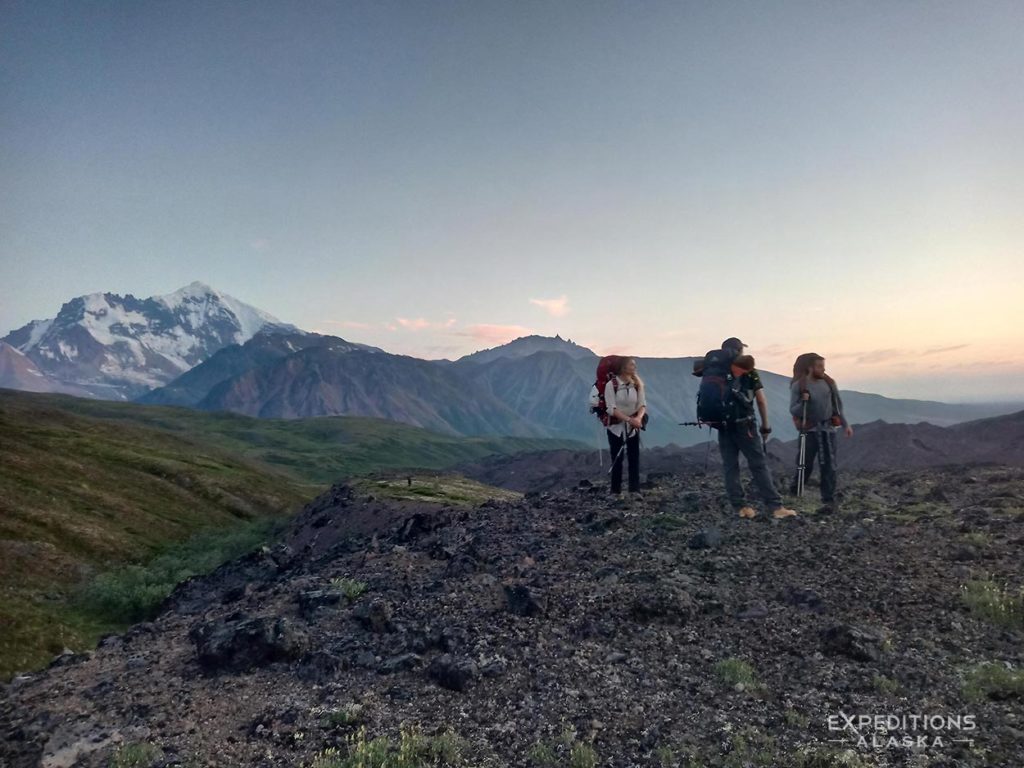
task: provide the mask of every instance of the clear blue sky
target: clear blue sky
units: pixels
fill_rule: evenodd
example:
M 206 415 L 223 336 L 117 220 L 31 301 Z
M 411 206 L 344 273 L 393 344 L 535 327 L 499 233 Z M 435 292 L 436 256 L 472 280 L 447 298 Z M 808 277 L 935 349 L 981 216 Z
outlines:
M 729 334 L 745 337 L 762 367 L 784 371 L 797 351 L 824 353 L 841 384 L 885 393 L 941 399 L 1024 398 L 1024 316 L 1018 295 L 1024 287 L 1024 5 L 1020 2 L 582 2 L 32 2 L 0 3 L 0 333 L 56 313 L 63 300 L 96 290 L 145 296 L 169 292 L 198 279 L 300 326 L 425 357 L 455 356 L 526 332 L 561 333 L 601 351 L 671 356 L 702 352 Z

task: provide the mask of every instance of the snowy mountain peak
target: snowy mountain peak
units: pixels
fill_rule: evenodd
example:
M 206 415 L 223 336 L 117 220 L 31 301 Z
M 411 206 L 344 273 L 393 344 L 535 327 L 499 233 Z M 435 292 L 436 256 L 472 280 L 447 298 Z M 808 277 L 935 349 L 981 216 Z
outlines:
M 130 398 L 166 383 L 229 344 L 243 344 L 263 329 L 301 333 L 297 327 L 283 323 L 270 314 L 214 289 L 199 280 L 169 294 L 140 299 L 101 291 L 80 296 L 65 303 L 56 318 L 32 322 L 8 334 L 3 340 L 30 358 L 44 373 L 61 381 L 86 386 L 99 397 Z

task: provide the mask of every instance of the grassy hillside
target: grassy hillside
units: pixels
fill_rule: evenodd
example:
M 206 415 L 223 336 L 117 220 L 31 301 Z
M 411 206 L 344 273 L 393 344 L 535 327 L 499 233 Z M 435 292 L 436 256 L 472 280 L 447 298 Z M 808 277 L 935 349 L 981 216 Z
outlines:
M 117 625 L 117 612 L 95 608 L 153 602 L 177 580 L 212 567 L 256 543 L 267 534 L 267 522 L 290 513 L 341 477 L 399 468 L 437 469 L 486 455 L 549 447 L 552 443 L 538 440 L 450 438 L 403 425 L 367 419 L 327 418 L 298 421 L 262 420 L 230 414 L 209 414 L 178 408 L 95 401 L 65 396 L 0 390 L 0 603 L 0 678 L 38 665 L 65 647 L 82 648 Z M 124 572 L 116 583 L 106 580 L 101 594 L 90 588 L 88 605 L 79 600 L 79 585 L 96 582 L 104 572 L 129 563 L 153 565 L 160 573 Z M 124 619 L 139 617 L 134 607 Z
M 210 413 L 174 406 L 153 406 L 85 399 L 59 395 L 36 395 L 0 390 L 0 403 L 6 397 L 46 403 L 65 412 L 106 422 L 121 422 L 160 429 L 170 434 L 185 435 L 208 445 L 285 470 L 310 483 L 325 485 L 344 477 L 388 469 L 439 469 L 493 454 L 508 454 L 562 448 L 586 448 L 579 443 L 535 438 L 482 437 L 470 438 L 443 435 L 416 427 L 380 419 L 349 417 L 320 417 L 308 419 L 260 419 L 227 412 Z

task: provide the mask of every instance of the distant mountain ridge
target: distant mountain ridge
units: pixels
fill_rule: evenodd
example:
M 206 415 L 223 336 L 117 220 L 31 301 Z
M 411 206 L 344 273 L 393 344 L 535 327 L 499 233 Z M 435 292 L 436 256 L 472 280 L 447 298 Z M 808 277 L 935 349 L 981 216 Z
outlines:
M 592 443 L 604 441 L 603 429 L 585 406 L 598 358 L 592 351 L 558 338 L 527 337 L 458 361 L 426 361 L 361 347 L 336 337 L 260 335 L 243 345 L 226 348 L 167 387 L 143 396 L 143 402 L 185 405 L 211 411 L 226 410 L 260 417 L 299 418 L 321 415 L 364 415 L 390 419 L 451 434 L 503 434 L 580 440 Z M 693 358 L 637 358 L 647 386 L 651 423 L 642 438 L 647 446 L 692 445 L 707 440 L 708 431 L 678 425 L 693 420 L 699 380 L 691 375 Z M 1000 407 L 950 405 L 926 401 L 896 400 L 847 390 L 843 395 L 848 415 L 854 421 L 929 421 L 941 426 L 1001 412 Z M 795 435 L 788 409 L 789 377 L 762 371 L 775 436 L 784 440 Z
M 131 294 L 95 293 L 79 296 L 65 303 L 54 318 L 33 321 L 9 333 L 2 340 L 26 356 L 49 381 L 53 391 L 68 391 L 69 387 L 88 395 L 108 399 L 131 399 L 173 380 L 228 344 L 245 342 L 262 329 L 301 332 L 263 311 L 197 281 L 169 294 L 140 299 Z
M 570 340 L 564 340 L 558 334 L 554 337 L 548 337 L 537 335 L 532 335 L 519 338 L 500 346 L 476 352 L 459 358 L 456 362 L 461 363 L 467 362 L 482 363 L 492 362 L 497 359 L 518 358 L 527 357 L 538 352 L 561 352 L 573 358 L 587 358 L 597 356 L 593 351 Z
M 68 301 L 54 319 L 29 323 L 0 340 L 0 387 L 102 398 L 230 411 L 262 417 L 299 418 L 326 415 L 371 416 L 424 427 L 453 435 L 508 435 L 604 442 L 603 428 L 588 411 L 586 402 L 599 356 L 568 338 L 531 335 L 456 359 L 428 361 L 400 355 L 333 336 L 306 332 L 197 281 L 171 294 L 143 299 L 106 293 L 91 294 Z M 704 441 L 708 433 L 679 423 L 694 421 L 698 379 L 691 375 L 693 357 L 637 359 L 647 387 L 651 423 L 642 438 L 648 446 L 691 445 Z M 853 422 L 929 423 L 944 426 L 1016 410 L 1018 405 L 960 405 L 888 398 L 867 393 L 843 391 L 847 415 Z M 788 410 L 789 377 L 762 371 L 774 436 L 784 440 L 795 436 Z

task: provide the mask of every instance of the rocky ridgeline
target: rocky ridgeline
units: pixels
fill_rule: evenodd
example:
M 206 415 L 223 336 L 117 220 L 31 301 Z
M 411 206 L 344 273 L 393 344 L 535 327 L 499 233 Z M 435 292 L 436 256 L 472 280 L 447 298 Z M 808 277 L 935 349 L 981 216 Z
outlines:
M 1016 470 L 974 470 L 939 474 L 889 473 L 849 477 L 843 513 L 773 522 L 764 515 L 746 522 L 723 512 L 717 476 L 651 477 L 643 499 L 624 505 L 585 483 L 579 488 L 461 510 L 374 500 L 340 484 L 306 507 L 282 541 L 178 587 L 156 620 L 104 639 L 93 653 L 60 656 L 46 671 L 14 679 L 0 704 L 0 764 L 7 766 L 342 766 L 360 732 L 397 742 L 414 725 L 426 743 L 444 738 L 451 764 L 470 766 L 1024 766 L 1024 714 L 1018 677 L 979 678 L 977 670 L 1020 670 L 1024 661 L 1012 590 L 997 593 L 996 607 L 967 600 L 967 584 L 1021 585 L 1024 476 Z M 852 733 L 829 730 L 840 714 L 973 716 L 977 728 L 916 752 L 890 742 L 858 744 Z

